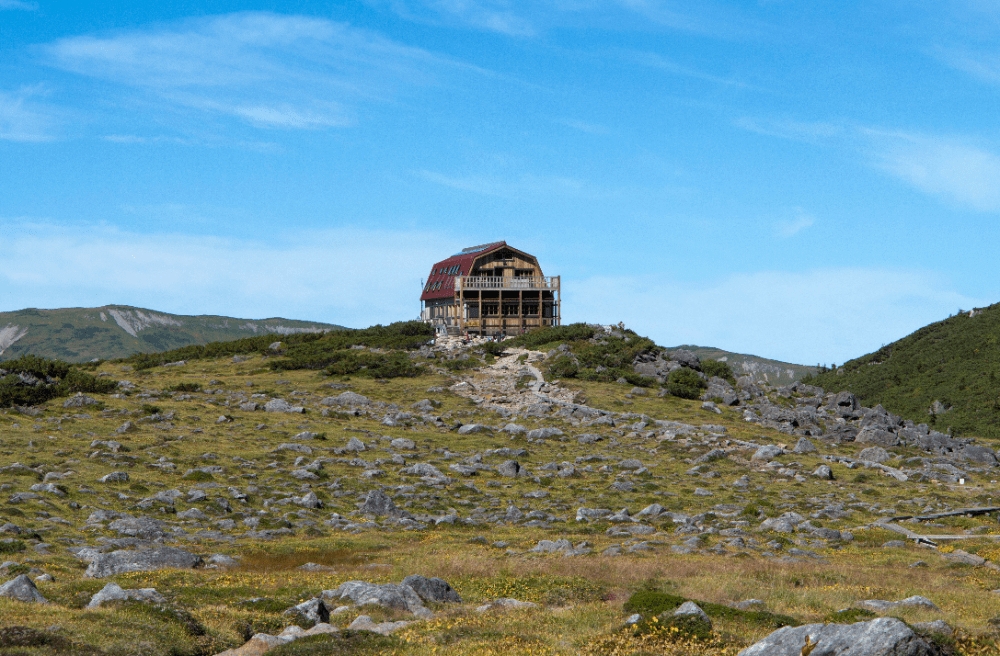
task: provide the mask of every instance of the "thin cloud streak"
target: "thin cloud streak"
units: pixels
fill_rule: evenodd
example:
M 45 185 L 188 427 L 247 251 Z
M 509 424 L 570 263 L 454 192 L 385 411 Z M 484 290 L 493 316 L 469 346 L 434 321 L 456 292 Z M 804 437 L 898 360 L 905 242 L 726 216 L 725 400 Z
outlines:
M 859 125 L 750 118 L 744 117 L 733 122 L 741 129 L 767 136 L 825 146 L 834 146 L 855 154 L 862 163 L 889 174 L 925 193 L 944 197 L 955 203 L 983 212 L 1000 212 L 1000 156 L 987 148 L 977 145 L 969 138 L 927 134 Z
M 0 90 L 0 140 L 24 142 L 42 142 L 54 140 L 58 112 L 52 108 L 35 100 L 43 92 L 38 87 L 30 89 L 22 89 L 12 93 Z
M 707 81 L 719 85 L 750 89 L 754 87 L 737 80 L 721 77 L 685 66 L 656 53 L 644 52 L 634 54 L 635 60 L 642 65 L 674 75 Z
M 876 166 L 927 193 L 944 196 L 956 202 L 984 212 L 1000 211 L 1000 157 L 991 152 L 953 139 L 909 133 L 868 131 L 874 145 L 873 161 Z
M 413 173 L 419 178 L 438 185 L 481 195 L 516 199 L 516 198 L 547 196 L 597 197 L 603 194 L 601 190 L 580 179 L 563 176 L 541 176 L 530 174 L 524 174 L 515 178 L 504 178 L 497 176 L 471 175 L 459 176 L 426 170 L 418 170 Z
M 61 39 L 43 47 L 44 59 L 52 66 L 84 76 L 106 80 L 121 87 L 123 105 L 138 89 L 165 106 L 193 108 L 207 114 L 231 118 L 258 128 L 298 130 L 347 127 L 356 124 L 357 107 L 365 103 L 392 103 L 417 89 L 446 83 L 449 75 L 474 73 L 480 70 L 418 48 L 401 45 L 374 32 L 320 18 L 251 12 L 195 19 L 106 37 L 80 36 Z
M 0 221 L 5 237 L 0 244 L 0 306 L 8 310 L 34 307 L 42 296 L 60 307 L 85 306 L 119 303 L 184 314 L 220 314 L 251 318 L 278 316 L 358 326 L 416 318 L 421 277 L 426 274 L 427 263 L 440 259 L 441 252 L 458 251 L 463 245 L 452 238 L 427 232 L 384 231 L 349 228 L 277 236 L 269 242 L 177 234 L 139 234 L 103 226 L 83 225 L 67 227 L 16 219 Z M 37 266 L 37 253 L 45 251 L 53 264 L 41 271 Z M 384 275 L 387 265 L 393 268 L 393 275 Z
M 780 237 L 785 239 L 790 238 L 815 224 L 815 218 L 807 214 L 800 209 L 796 218 L 792 220 L 778 222 L 776 226 L 776 234 Z
M 37 2 L 26 2 L 19 0 L 0 0 L 0 10 L 13 10 L 36 11 L 40 8 Z

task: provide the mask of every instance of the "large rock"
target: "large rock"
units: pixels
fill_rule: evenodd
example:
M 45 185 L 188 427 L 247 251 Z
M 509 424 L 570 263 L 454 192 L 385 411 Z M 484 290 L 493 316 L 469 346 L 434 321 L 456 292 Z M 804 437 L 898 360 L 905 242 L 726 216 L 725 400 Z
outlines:
M 360 407 L 370 405 L 370 399 L 360 394 L 350 391 L 346 391 L 339 395 L 334 397 L 327 397 L 321 400 L 321 404 L 329 406 Z
M 884 463 L 893 457 L 883 448 L 879 446 L 874 446 L 863 449 L 858 455 L 859 460 L 877 463 Z
M 817 644 L 811 656 L 931 656 L 938 653 L 935 649 L 900 620 L 888 617 L 850 625 L 828 624 L 813 624 L 797 627 L 783 627 L 757 643 L 739 652 L 738 656 L 800 656 L 807 637 Z
M 497 472 L 502 476 L 511 478 L 526 475 L 526 473 L 522 466 L 515 460 L 507 460 L 497 466 Z
M 426 463 L 416 463 L 408 467 L 404 467 L 400 471 L 402 474 L 436 478 L 445 478 L 443 474 L 434 466 Z
M 298 406 L 292 406 L 287 402 L 281 399 L 272 399 L 265 404 L 264 407 L 265 411 L 270 412 L 293 413 L 304 413 L 305 411 L 304 407 Z
M 410 575 L 403 579 L 402 585 L 408 586 L 414 590 L 421 599 L 428 602 L 441 603 L 450 602 L 461 603 L 461 598 L 455 590 L 445 581 L 437 577 L 428 578 L 420 575 Z
M 187 569 L 201 566 L 203 562 L 201 557 L 185 550 L 172 547 L 160 547 L 155 549 L 135 550 L 121 550 L 108 553 L 87 554 L 90 564 L 84 574 L 88 578 L 102 578 L 128 572 L 149 571 L 171 568 Z
M 18 600 L 23 602 L 36 603 L 47 603 L 47 600 L 40 593 L 31 579 L 26 574 L 22 574 L 0 586 L 0 597 L 4 597 Z
M 328 622 L 330 617 L 330 613 L 323 600 L 319 598 L 313 598 L 290 608 L 283 613 L 283 616 L 293 621 L 297 621 L 307 623 L 314 625 Z
M 322 591 L 322 597 L 335 600 L 349 600 L 359 606 L 371 604 L 393 609 L 407 611 L 418 615 L 426 612 L 421 599 L 410 586 L 390 583 L 381 585 L 360 581 L 349 581 L 344 583 L 336 589 Z
M 86 608 L 96 608 L 108 602 L 133 600 L 151 603 L 164 603 L 168 600 L 154 588 L 134 589 L 124 589 L 114 583 L 108 583 L 104 588 L 92 596 Z
M 384 516 L 395 517 L 410 517 L 410 514 L 400 510 L 388 496 L 380 490 L 376 489 L 369 491 L 365 500 L 359 508 L 361 513 L 380 517 Z
M 700 371 L 701 367 L 700 359 L 693 352 L 683 349 L 679 349 L 670 356 L 672 360 L 678 362 L 684 366 Z
M 784 453 L 783 448 L 777 445 L 766 445 L 759 447 L 751 457 L 751 461 L 760 462 L 766 462 L 770 461 Z
M 860 444 L 869 444 L 884 447 L 894 447 L 900 444 L 899 438 L 896 434 L 883 429 L 872 426 L 869 426 L 862 429 L 854 440 Z

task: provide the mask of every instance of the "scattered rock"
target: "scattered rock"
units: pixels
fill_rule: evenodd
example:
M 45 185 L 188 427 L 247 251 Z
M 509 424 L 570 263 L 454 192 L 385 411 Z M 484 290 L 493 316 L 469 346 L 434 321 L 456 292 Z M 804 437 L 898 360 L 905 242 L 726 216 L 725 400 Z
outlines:
M 179 568 L 184 569 L 202 566 L 203 562 L 201 557 L 182 549 L 171 547 L 160 547 L 155 549 L 133 550 L 121 550 L 108 553 L 87 554 L 90 564 L 83 575 L 90 578 L 102 578 L 128 572 L 151 571 L 169 568 Z
M 22 574 L 0 586 L 0 597 L 4 597 L 30 603 L 47 603 L 47 601 L 37 589 L 33 581 L 26 574 Z
M 847 625 L 835 624 L 813 624 L 796 627 L 785 627 L 776 631 L 757 643 L 739 652 L 738 656 L 800 656 L 807 638 L 818 645 L 812 656 L 932 656 L 939 653 L 904 623 L 896 618 L 879 618 L 874 620 Z
M 135 589 L 126 590 L 114 583 L 108 583 L 104 588 L 92 596 L 86 608 L 96 608 L 106 603 L 110 602 L 132 600 L 150 603 L 164 603 L 167 601 L 165 597 L 153 588 Z

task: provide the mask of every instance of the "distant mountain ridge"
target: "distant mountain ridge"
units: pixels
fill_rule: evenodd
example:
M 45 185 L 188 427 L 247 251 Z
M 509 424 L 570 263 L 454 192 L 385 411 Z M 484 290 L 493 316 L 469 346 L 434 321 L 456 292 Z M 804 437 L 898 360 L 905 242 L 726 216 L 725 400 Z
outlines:
M 705 347 L 693 345 L 683 345 L 666 349 L 670 351 L 681 349 L 691 351 L 701 359 L 711 359 L 728 363 L 736 376 L 750 376 L 753 380 L 763 382 L 776 387 L 784 386 L 810 375 L 814 375 L 818 371 L 816 367 L 804 365 L 788 363 L 747 354 L 740 354 L 713 347 Z
M 125 357 L 134 353 L 152 353 L 186 346 L 274 333 L 281 335 L 344 329 L 339 325 L 277 318 L 254 320 L 212 315 L 189 316 L 121 305 L 109 305 L 95 308 L 31 309 L 0 313 L 0 362 L 28 354 L 74 362 Z

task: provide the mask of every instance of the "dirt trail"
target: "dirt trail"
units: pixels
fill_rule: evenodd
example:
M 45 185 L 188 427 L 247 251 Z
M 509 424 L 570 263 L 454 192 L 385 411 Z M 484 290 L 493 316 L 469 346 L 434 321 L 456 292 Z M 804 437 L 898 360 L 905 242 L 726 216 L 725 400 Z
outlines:
M 494 364 L 476 370 L 474 374 L 461 378 L 472 385 L 473 389 L 455 389 L 456 393 L 471 399 L 486 409 L 497 410 L 506 410 L 511 413 L 517 413 L 531 405 L 541 403 L 573 403 L 574 393 L 554 383 L 546 383 L 542 373 L 534 364 L 546 358 L 544 353 L 521 348 L 510 347 Z M 532 378 L 519 387 L 518 382 L 528 377 Z M 525 356 L 524 361 L 517 361 L 521 356 Z

